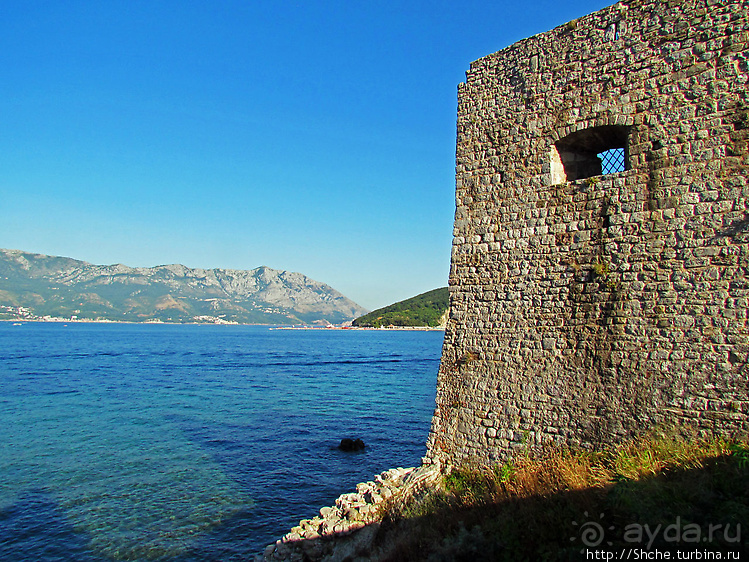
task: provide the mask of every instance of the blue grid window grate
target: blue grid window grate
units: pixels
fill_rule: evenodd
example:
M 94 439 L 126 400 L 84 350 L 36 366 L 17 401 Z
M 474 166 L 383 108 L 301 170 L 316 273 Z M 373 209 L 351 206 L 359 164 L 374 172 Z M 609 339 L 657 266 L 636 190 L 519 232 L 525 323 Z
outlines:
M 602 166 L 602 174 L 611 174 L 621 172 L 625 170 L 625 152 L 624 148 L 614 148 L 600 153 L 596 156 L 600 158 Z

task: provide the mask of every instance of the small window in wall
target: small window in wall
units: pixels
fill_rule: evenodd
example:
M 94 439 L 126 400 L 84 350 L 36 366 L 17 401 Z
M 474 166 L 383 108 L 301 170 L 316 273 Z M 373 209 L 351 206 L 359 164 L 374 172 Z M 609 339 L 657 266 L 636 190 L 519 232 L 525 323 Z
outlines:
M 617 173 L 628 169 L 627 160 L 627 143 L 630 127 L 626 126 L 600 126 L 577 131 L 557 141 L 552 148 L 551 161 L 551 171 L 552 183 L 561 183 L 606 174 Z
M 601 160 L 602 170 L 602 174 L 608 174 L 617 173 L 625 170 L 625 148 L 613 148 L 600 153 L 596 156 Z

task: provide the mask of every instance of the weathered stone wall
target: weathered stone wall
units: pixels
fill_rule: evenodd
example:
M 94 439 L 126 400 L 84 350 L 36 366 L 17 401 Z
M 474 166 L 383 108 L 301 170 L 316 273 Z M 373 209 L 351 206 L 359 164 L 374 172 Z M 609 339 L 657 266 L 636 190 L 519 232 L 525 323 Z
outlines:
M 515 447 L 553 442 L 590 447 L 618 441 L 654 425 L 685 425 L 702 432 L 745 433 L 749 428 L 749 332 L 747 328 L 749 247 L 749 84 L 749 3 L 745 0 L 630 0 L 522 41 L 473 63 L 459 89 L 456 166 L 456 209 L 450 281 L 451 306 L 438 382 L 437 402 L 426 457 L 445 461 L 490 463 L 503 458 Z M 626 148 L 627 170 L 607 175 L 590 175 L 590 155 L 615 145 Z

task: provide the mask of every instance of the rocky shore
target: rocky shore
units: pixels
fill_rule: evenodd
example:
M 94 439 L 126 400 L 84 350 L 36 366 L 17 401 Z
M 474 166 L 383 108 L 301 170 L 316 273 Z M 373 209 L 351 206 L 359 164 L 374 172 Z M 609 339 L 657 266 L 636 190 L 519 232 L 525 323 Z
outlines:
M 334 506 L 320 508 L 319 516 L 303 520 L 281 539 L 267 546 L 264 552 L 255 556 L 255 562 L 296 562 L 309 561 L 332 562 L 343 560 L 378 560 L 383 553 L 382 548 L 375 544 L 381 522 L 387 507 L 396 506 L 421 493 L 436 483 L 440 477 L 439 465 L 426 465 L 419 468 L 398 468 L 387 470 L 374 477 L 373 481 L 357 484 L 356 491 L 338 496 Z

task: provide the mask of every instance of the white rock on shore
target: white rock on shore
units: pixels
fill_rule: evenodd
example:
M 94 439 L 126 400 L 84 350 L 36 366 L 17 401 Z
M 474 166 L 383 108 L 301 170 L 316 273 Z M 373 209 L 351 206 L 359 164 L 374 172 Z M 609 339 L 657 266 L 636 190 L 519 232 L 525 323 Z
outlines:
M 373 552 L 373 544 L 383 516 L 385 502 L 396 499 L 403 501 L 439 478 L 439 466 L 426 466 L 419 468 L 400 468 L 387 470 L 376 476 L 373 481 L 357 484 L 356 492 L 343 494 L 337 498 L 334 506 L 320 508 L 319 516 L 303 520 L 281 539 L 266 547 L 264 553 L 255 556 L 255 562 L 299 562 L 308 560 L 326 562 L 332 562 L 347 559 L 371 560 L 376 559 Z

